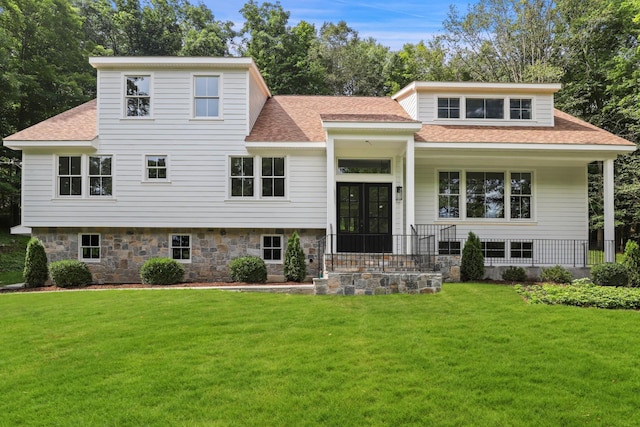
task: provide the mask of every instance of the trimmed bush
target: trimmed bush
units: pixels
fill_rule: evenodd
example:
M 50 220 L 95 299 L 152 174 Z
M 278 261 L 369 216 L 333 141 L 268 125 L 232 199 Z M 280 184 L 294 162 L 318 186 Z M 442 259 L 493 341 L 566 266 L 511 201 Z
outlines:
M 546 268 L 542 268 L 541 279 L 543 282 L 558 283 L 571 283 L 573 279 L 573 274 L 565 268 L 559 265 L 555 265 L 557 266 Z
M 306 266 L 304 253 L 300 245 L 300 241 L 297 232 L 294 232 L 288 242 L 285 254 L 284 264 L 283 268 L 285 277 L 287 281 L 302 282 L 306 277 Z
M 49 277 L 47 263 L 47 259 L 44 247 L 41 241 L 38 238 L 34 237 L 28 241 L 25 258 L 25 266 L 23 271 L 23 275 L 26 287 L 39 287 L 44 286 Z
M 255 256 L 247 256 L 243 257 L 237 258 L 230 262 L 230 276 L 232 280 L 236 282 L 257 283 L 265 283 L 267 279 L 267 268 L 263 259 Z
M 627 286 L 629 283 L 629 275 L 627 269 L 624 265 L 617 263 L 603 263 L 592 267 L 591 272 L 591 277 L 594 284 L 601 286 Z
M 629 279 L 629 286 L 640 287 L 640 246 L 634 241 L 627 241 L 625 248 L 622 264 L 627 268 Z
M 510 282 L 524 282 L 527 278 L 525 270 L 521 267 L 513 266 L 509 266 L 502 274 L 502 280 Z
M 92 276 L 87 266 L 83 263 L 77 260 L 61 260 L 63 261 L 52 262 L 49 267 L 51 278 L 55 285 L 59 287 L 70 287 L 85 286 L 93 282 Z
M 148 259 L 142 266 L 140 270 L 140 277 L 143 284 L 160 285 L 170 285 L 182 282 L 185 271 L 183 265 L 173 259 L 164 257 L 162 257 Z
M 484 257 L 482 253 L 482 248 L 480 240 L 473 232 L 469 232 L 468 238 L 464 246 L 462 253 L 461 265 L 460 269 L 462 281 L 480 280 L 483 279 L 485 270 L 484 267 Z

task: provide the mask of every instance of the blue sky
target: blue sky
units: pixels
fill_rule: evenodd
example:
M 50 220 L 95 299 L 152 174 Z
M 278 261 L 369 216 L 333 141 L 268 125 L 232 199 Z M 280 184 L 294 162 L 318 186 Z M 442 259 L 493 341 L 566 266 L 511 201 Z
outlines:
M 282 7 L 290 13 L 289 24 L 293 26 L 302 20 L 312 23 L 318 27 L 324 22 L 337 22 L 344 19 L 350 27 L 358 31 L 361 37 L 373 37 L 381 44 L 395 50 L 401 49 L 404 43 L 416 43 L 422 40 L 430 39 L 433 35 L 441 32 L 442 24 L 452 3 L 460 12 L 465 13 L 469 4 L 475 2 L 464 0 L 421 0 L 398 1 L 360 0 L 353 1 L 341 0 L 280 0 Z M 202 0 L 212 10 L 217 20 L 232 20 L 239 28 L 244 21 L 239 12 L 246 0 Z M 259 5 L 264 2 L 258 0 Z

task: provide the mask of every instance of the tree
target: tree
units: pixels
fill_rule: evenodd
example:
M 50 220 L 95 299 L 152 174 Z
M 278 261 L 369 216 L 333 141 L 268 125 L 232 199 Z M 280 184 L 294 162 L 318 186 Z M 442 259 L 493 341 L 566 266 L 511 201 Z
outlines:
M 37 238 L 33 237 L 28 241 L 25 258 L 25 265 L 23 274 L 26 287 L 42 287 L 48 279 L 49 275 L 48 274 L 47 259 L 44 247 L 41 241 Z
M 230 56 L 230 45 L 233 39 L 237 34 L 233 29 L 233 23 L 229 21 L 224 22 L 215 20 L 213 13 L 203 3 L 193 7 L 187 3 L 184 8 L 184 15 L 181 25 L 183 36 L 183 45 L 179 55 L 190 56 Z
M 479 280 L 484 278 L 484 257 L 482 251 L 482 247 L 479 237 L 472 232 L 470 232 L 463 248 L 460 271 L 462 281 Z
M 286 252 L 285 250 L 284 268 L 284 275 L 287 281 L 301 282 L 306 278 L 306 265 L 304 253 L 300 245 L 300 241 L 297 232 L 294 232 L 288 242 Z

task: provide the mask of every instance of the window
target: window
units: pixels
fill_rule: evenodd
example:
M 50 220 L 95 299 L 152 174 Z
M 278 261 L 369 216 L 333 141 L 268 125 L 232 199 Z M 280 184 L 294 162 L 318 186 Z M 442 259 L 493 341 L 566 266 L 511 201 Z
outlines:
M 391 161 L 387 159 L 338 159 L 338 174 L 391 174 Z
M 80 259 L 86 261 L 94 261 L 100 259 L 100 234 L 80 234 Z
M 460 98 L 438 98 L 438 118 L 460 118 Z
M 461 255 L 461 241 L 440 241 L 438 244 L 438 253 L 441 255 Z
M 482 98 L 466 98 L 466 118 L 477 119 L 504 119 L 504 99 Z
M 146 117 L 150 116 L 150 76 L 126 76 L 126 92 L 125 96 L 126 110 L 126 117 Z
M 532 217 L 531 210 L 532 188 L 531 182 L 532 174 L 528 173 L 513 172 L 511 175 L 511 196 L 510 200 L 511 208 L 511 219 L 529 219 Z
M 231 178 L 231 196 L 236 197 L 254 197 L 254 167 L 253 165 L 254 159 L 250 157 L 231 157 L 231 166 L 230 170 Z
M 196 76 L 194 79 L 194 113 L 195 117 L 219 117 L 219 76 Z
M 167 156 L 146 155 L 145 159 L 146 177 L 147 180 L 166 180 L 168 176 L 167 175 Z
M 262 197 L 284 197 L 285 193 L 285 159 L 282 157 L 264 157 L 262 160 Z
M 89 156 L 89 195 L 94 196 L 112 196 L 112 165 L 111 156 Z
M 505 242 L 481 242 L 482 246 L 483 256 L 486 258 L 505 258 Z
M 282 261 L 282 256 L 283 250 L 282 246 L 283 241 L 282 236 L 278 235 L 266 235 L 262 237 L 262 247 L 263 259 L 268 262 L 269 261 L 275 262 L 278 261 Z
M 510 252 L 511 258 L 529 258 L 529 259 L 533 257 L 533 242 L 511 242 L 511 250 Z
M 170 239 L 171 243 L 171 255 L 174 260 L 185 261 L 189 261 L 191 258 L 191 242 L 190 235 L 185 235 L 173 234 Z
M 532 117 L 532 103 L 531 99 L 510 99 L 510 118 L 513 120 L 530 120 Z
M 466 177 L 466 188 L 467 218 L 504 218 L 504 173 L 500 172 L 467 172 Z
M 81 156 L 60 156 L 58 159 L 58 196 L 80 196 L 82 193 Z
M 440 218 L 459 218 L 459 207 L 460 185 L 460 172 L 439 172 L 439 205 L 438 214 Z

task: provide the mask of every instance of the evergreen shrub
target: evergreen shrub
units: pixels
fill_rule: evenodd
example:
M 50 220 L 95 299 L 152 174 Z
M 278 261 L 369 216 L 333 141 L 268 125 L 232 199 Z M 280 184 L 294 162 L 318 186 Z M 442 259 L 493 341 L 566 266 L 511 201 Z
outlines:
M 37 237 L 33 237 L 28 241 L 25 258 L 25 266 L 23 271 L 23 275 L 26 287 L 39 287 L 44 286 L 49 277 L 47 263 L 47 259 L 44 247 L 42 243 Z
M 629 279 L 629 286 L 636 287 L 640 287 L 640 246 L 634 241 L 627 241 L 625 248 L 622 264 L 627 268 Z
M 573 274 L 565 268 L 559 265 L 551 267 L 542 269 L 541 278 L 542 282 L 559 283 L 571 283 L 573 279 Z
M 462 281 L 466 281 L 479 280 L 483 279 L 485 270 L 484 267 L 484 257 L 482 252 L 482 248 L 480 240 L 473 232 L 469 232 L 468 238 L 463 249 L 460 269 Z
M 627 286 L 629 283 L 629 275 L 627 269 L 624 265 L 617 263 L 603 263 L 592 267 L 591 272 L 591 278 L 594 284 L 601 286 Z
M 92 283 L 93 279 L 88 267 L 83 263 L 77 260 L 63 260 L 50 263 L 49 269 L 52 282 L 59 287 L 68 287 L 85 286 Z
M 502 280 L 510 282 L 522 282 L 526 281 L 527 277 L 525 270 L 521 267 L 513 266 L 509 266 L 502 274 Z
M 285 277 L 287 281 L 302 282 L 306 277 L 306 267 L 304 251 L 301 248 L 298 234 L 295 230 L 288 242 L 286 251 L 285 252 L 284 266 L 283 268 Z
M 267 279 L 267 268 L 263 259 L 255 256 L 247 256 L 243 257 L 237 258 L 230 262 L 230 276 L 232 280 L 236 282 L 257 283 L 265 283 Z
M 143 284 L 160 285 L 169 285 L 179 283 L 182 281 L 185 271 L 183 265 L 173 259 L 164 257 L 148 259 L 142 266 L 140 270 L 140 277 Z

